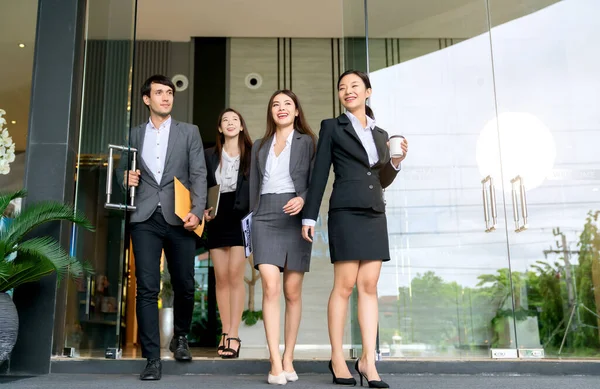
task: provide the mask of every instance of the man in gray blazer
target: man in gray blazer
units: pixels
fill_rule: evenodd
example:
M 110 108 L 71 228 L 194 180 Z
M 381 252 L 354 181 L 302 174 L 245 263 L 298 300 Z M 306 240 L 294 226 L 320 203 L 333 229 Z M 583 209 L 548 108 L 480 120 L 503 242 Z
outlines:
M 138 149 L 137 160 L 138 171 L 127 170 L 128 157 L 122 157 L 117 172 L 117 178 L 125 189 L 129 186 L 136 187 L 135 209 L 130 216 L 132 242 L 135 261 L 137 284 L 136 311 L 143 357 L 147 359 L 146 367 L 139 377 L 143 380 L 159 380 L 162 374 L 158 312 L 158 297 L 160 290 L 160 257 L 164 250 L 174 292 L 174 336 L 169 346 L 177 361 L 188 361 L 192 359 L 187 340 L 192 320 L 195 287 L 194 274 L 194 265 L 196 236 L 193 230 L 199 225 L 205 209 L 207 191 L 205 157 L 198 126 L 173 120 L 170 115 L 174 99 L 175 87 L 169 78 L 157 74 L 149 78 L 141 88 L 142 97 L 150 112 L 150 120 L 130 131 L 130 146 Z M 192 209 L 183 221 L 174 213 L 174 176 L 191 192 Z

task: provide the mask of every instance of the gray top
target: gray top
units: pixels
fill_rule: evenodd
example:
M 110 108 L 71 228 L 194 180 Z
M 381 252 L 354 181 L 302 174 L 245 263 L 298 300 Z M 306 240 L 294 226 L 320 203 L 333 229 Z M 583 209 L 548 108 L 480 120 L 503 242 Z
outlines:
M 157 181 L 152 171 L 142 159 L 147 122 L 132 129 L 130 136 L 130 146 L 138 149 L 137 160 L 137 166 L 141 173 L 140 182 L 136 190 L 135 204 L 136 210 L 131 213 L 130 222 L 142 222 L 148 219 L 154 212 L 160 202 L 164 219 L 171 225 L 183 225 L 182 221 L 174 212 L 174 177 L 178 178 L 186 188 L 190 189 L 192 204 L 192 213 L 202 219 L 207 197 L 206 169 L 203 146 L 198 126 L 172 120 L 169 135 L 164 167 L 160 182 Z M 124 187 L 124 173 L 128 167 L 128 158 L 122 157 L 116 171 L 117 179 L 120 185 Z
M 302 197 L 305 201 L 314 162 L 314 156 L 315 150 L 312 138 L 308 135 L 294 131 L 294 139 L 291 146 L 290 165 L 290 175 L 294 184 L 296 195 Z M 272 137 L 265 142 L 262 148 L 258 151 L 261 139 L 256 140 L 252 149 L 252 153 L 250 177 L 250 211 L 256 211 L 258 207 L 263 183 L 263 179 L 266 171 L 266 163 L 272 141 Z

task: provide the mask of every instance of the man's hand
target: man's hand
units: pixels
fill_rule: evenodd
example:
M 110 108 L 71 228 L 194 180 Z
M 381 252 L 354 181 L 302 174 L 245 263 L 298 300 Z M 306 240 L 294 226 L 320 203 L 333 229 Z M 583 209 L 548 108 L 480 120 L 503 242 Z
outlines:
M 204 217 L 207 223 L 208 222 L 209 222 L 215 218 L 209 214 L 213 209 L 213 207 L 209 207 L 211 208 L 205 210 L 204 213 Z
M 186 217 L 183 220 L 184 224 L 184 228 L 189 231 L 192 231 L 196 229 L 200 223 L 200 219 L 195 215 L 191 213 L 188 213 Z
M 137 187 L 139 184 L 139 178 L 141 173 L 139 169 L 135 171 L 129 170 L 131 171 L 125 171 L 124 174 L 124 182 L 127 182 L 127 186 L 130 187 Z
M 302 235 L 305 240 L 312 243 L 313 242 L 312 238 L 314 235 L 314 226 L 309 226 L 303 225 L 302 228 Z
M 300 197 L 295 197 L 288 201 L 288 202 L 283 208 L 284 212 L 292 216 L 299 214 L 302 209 L 304 204 L 304 200 Z

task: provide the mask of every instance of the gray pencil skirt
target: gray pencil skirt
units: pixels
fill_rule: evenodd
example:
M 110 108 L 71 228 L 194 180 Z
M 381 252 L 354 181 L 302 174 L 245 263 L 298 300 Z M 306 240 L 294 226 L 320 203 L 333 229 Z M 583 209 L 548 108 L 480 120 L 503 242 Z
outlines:
M 297 195 L 290 193 L 288 194 L 269 194 L 261 195 L 258 209 L 252 217 L 252 241 L 254 257 L 254 266 L 257 270 L 260 264 L 269 264 L 277 266 L 282 271 L 286 268 L 293 271 L 309 272 L 312 244 L 304 240 L 301 235 L 302 227 L 301 214 L 294 216 L 290 216 L 283 211 L 283 207 L 288 201 Z

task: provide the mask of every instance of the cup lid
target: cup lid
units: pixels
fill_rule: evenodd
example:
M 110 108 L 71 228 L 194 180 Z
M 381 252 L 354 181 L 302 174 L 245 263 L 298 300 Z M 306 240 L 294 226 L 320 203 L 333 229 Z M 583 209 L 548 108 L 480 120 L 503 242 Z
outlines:
M 394 135 L 392 136 L 388 139 L 397 138 L 402 138 L 404 139 L 405 137 L 401 135 Z

